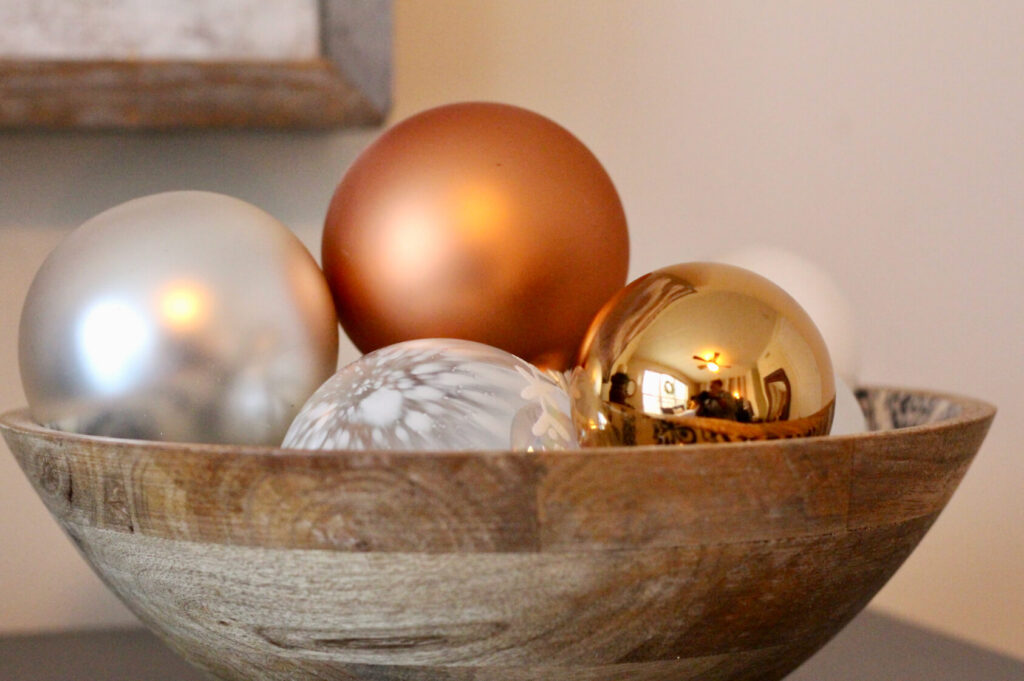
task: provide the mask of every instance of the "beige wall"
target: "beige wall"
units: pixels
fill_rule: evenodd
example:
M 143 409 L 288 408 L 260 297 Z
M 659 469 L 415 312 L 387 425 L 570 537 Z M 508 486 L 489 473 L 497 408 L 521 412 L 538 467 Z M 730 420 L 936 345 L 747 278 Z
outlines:
M 1014 414 L 1024 370 L 1024 305 L 1019 298 L 1024 282 L 1024 4 L 1017 0 L 900 2 L 573 0 L 398 0 L 396 7 L 396 119 L 435 104 L 464 99 L 501 100 L 533 108 L 570 128 L 601 157 L 620 190 L 630 221 L 633 246 L 631 276 L 675 262 L 705 258 L 753 244 L 789 249 L 829 270 L 858 313 L 863 381 L 935 388 L 988 398 L 1003 409 L 978 459 L 942 519 L 872 606 L 1024 657 L 1024 421 Z M 255 202 L 287 222 L 315 249 L 325 204 L 339 175 L 372 134 L 46 135 L 0 134 L 0 409 L 24 402 L 17 380 L 15 332 L 20 302 L 38 262 L 66 230 L 110 205 L 142 194 L 185 186 L 221 191 Z M 129 622 L 60 535 L 6 453 L 0 451 L 0 631 Z

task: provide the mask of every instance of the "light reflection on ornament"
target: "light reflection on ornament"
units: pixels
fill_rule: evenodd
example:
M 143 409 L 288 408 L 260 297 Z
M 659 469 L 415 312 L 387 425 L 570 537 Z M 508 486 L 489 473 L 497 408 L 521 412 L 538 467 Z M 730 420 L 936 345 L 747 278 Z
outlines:
M 184 331 L 197 327 L 205 318 L 208 312 L 208 294 L 201 285 L 190 282 L 176 282 L 168 287 L 165 292 L 161 295 L 160 308 L 163 318 L 171 328 Z
M 154 335 L 152 327 L 142 313 L 130 304 L 116 299 L 106 298 L 96 302 L 84 311 L 75 335 L 80 364 L 89 379 L 93 389 L 104 394 L 115 393 L 129 386 L 136 377 L 139 367 L 145 364 L 153 349 Z
M 483 238 L 499 226 L 503 226 L 510 220 L 511 214 L 508 205 L 508 199 L 495 187 L 480 182 L 467 185 L 456 193 L 454 213 L 457 217 L 455 224 L 459 226 L 464 237 L 471 239 L 475 234 Z
M 443 233 L 439 234 L 436 228 L 427 217 L 413 209 L 399 214 L 391 223 L 389 228 L 381 231 L 379 238 L 381 242 L 380 247 L 390 254 L 385 266 L 385 274 L 390 278 L 410 286 L 428 284 L 435 275 L 434 264 L 442 261 L 440 257 L 446 250 Z

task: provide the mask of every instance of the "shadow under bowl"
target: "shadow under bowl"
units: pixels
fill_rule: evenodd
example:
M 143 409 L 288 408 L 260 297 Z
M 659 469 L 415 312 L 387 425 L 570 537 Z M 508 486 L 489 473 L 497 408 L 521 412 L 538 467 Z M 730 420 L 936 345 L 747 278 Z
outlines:
M 897 388 L 869 388 L 858 393 L 874 433 L 716 445 L 595 449 L 569 452 L 307 452 L 254 447 L 132 441 L 68 434 L 39 427 L 21 410 L 0 416 L 0 429 L 39 496 L 100 577 L 148 626 L 187 659 L 223 679 L 331 679 L 388 681 L 648 681 L 780 679 L 824 644 L 863 608 L 913 550 L 954 492 L 984 438 L 996 410 L 989 404 L 963 397 Z

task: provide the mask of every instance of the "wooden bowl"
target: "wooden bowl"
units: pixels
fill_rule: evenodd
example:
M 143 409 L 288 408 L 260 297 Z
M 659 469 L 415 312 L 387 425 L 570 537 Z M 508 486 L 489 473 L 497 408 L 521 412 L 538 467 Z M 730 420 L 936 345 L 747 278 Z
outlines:
M 721 445 L 595 449 L 576 452 L 303 452 L 265 448 L 128 441 L 68 434 L 40 428 L 22 410 L 2 416 L 0 427 L 20 465 L 49 509 L 103 580 L 141 619 L 184 657 L 223 679 L 317 679 L 429 681 L 649 681 L 779 679 L 819 648 L 866 604 L 915 547 L 953 493 L 983 439 L 996 410 L 974 399 L 909 390 L 874 388 L 860 396 L 876 433 Z

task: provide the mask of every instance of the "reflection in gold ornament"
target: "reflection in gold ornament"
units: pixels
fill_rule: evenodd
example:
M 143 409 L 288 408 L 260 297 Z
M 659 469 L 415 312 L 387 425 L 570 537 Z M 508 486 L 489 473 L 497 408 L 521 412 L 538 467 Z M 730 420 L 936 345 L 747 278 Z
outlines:
M 719 360 L 721 353 L 717 351 L 713 352 L 706 352 L 699 355 L 694 355 L 693 359 L 704 361 L 704 364 L 699 365 L 697 369 L 706 369 L 713 373 L 717 373 L 723 368 L 732 368 L 728 365 L 723 365 Z
M 828 434 L 835 402 L 834 376 L 825 342 L 806 312 L 787 294 L 767 279 L 741 268 L 713 263 L 688 263 L 660 269 L 631 283 L 608 301 L 594 321 L 581 348 L 579 366 L 573 377 L 573 416 L 583 445 L 663 444 L 730 441 Z

